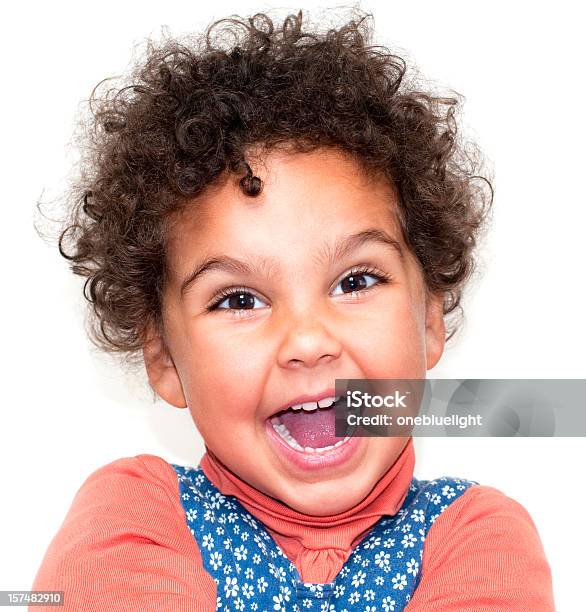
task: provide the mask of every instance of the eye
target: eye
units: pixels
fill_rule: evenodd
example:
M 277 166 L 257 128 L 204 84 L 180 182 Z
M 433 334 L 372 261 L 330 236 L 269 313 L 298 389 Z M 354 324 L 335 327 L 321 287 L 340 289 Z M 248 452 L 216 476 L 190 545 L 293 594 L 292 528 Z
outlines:
M 373 286 L 380 284 L 389 283 L 389 278 L 385 275 L 379 274 L 368 267 L 367 269 L 360 269 L 352 270 L 336 285 L 336 289 L 339 286 L 343 288 L 341 294 L 355 294 L 359 292 L 365 292 Z M 340 292 L 334 292 L 333 295 L 340 295 Z M 369 278 L 374 280 L 369 281 L 364 279 Z
M 256 302 L 263 303 L 262 300 L 249 290 L 243 287 L 237 287 L 223 290 L 213 304 L 207 307 L 208 311 L 217 310 L 232 310 L 236 312 L 244 310 L 254 310 L 255 304 Z M 226 302 L 227 306 L 221 306 Z

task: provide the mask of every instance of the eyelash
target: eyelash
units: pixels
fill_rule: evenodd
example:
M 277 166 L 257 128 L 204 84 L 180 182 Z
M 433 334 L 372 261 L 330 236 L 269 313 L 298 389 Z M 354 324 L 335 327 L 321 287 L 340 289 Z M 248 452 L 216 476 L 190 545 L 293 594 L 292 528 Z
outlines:
M 336 287 L 343 281 L 352 276 L 372 276 L 377 282 L 369 287 L 343 294 L 354 296 L 352 299 L 356 300 L 361 299 L 359 294 L 363 294 L 368 292 L 375 287 L 382 284 L 387 284 L 393 280 L 389 275 L 379 272 L 368 266 L 350 269 L 337 283 Z M 260 297 L 246 287 L 230 287 L 221 291 L 216 297 L 211 304 L 205 308 L 209 312 L 220 310 L 224 310 L 231 311 L 234 316 L 240 317 L 243 311 L 249 311 L 253 312 L 257 309 L 243 309 L 219 308 L 220 304 L 233 295 L 245 294 L 249 294 L 260 300 Z

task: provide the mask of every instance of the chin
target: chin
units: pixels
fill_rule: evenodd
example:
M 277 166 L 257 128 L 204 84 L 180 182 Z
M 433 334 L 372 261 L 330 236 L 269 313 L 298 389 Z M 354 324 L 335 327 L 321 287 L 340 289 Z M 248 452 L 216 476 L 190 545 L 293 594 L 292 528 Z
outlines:
M 324 487 L 322 483 L 316 484 L 316 490 L 309 489 L 306 495 L 300 496 L 295 496 L 285 495 L 278 497 L 281 501 L 293 509 L 301 513 L 314 516 L 325 516 L 337 514 L 344 512 L 352 508 L 361 502 L 366 496 L 370 489 L 363 492 L 354 488 L 348 489 L 346 495 L 340 495 L 340 484 L 338 483 L 328 487 Z

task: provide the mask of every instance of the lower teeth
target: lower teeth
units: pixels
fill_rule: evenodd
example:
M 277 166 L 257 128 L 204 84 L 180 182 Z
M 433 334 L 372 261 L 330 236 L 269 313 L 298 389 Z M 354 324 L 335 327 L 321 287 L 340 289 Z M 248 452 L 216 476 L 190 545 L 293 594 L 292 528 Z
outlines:
M 324 453 L 345 443 L 351 437 L 347 436 L 342 440 L 340 440 L 333 445 L 328 445 L 330 446 L 316 448 L 312 447 L 302 447 L 289 432 L 285 425 L 276 418 L 272 418 L 271 423 L 275 431 L 293 448 L 299 451 L 304 451 L 308 453 Z

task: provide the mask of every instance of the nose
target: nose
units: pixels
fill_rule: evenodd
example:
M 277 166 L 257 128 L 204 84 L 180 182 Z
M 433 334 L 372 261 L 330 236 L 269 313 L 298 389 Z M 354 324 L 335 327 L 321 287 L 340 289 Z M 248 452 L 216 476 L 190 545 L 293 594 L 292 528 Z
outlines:
M 285 323 L 286 332 L 278 352 L 278 361 L 280 366 L 286 368 L 314 367 L 320 362 L 327 363 L 339 357 L 341 350 L 341 344 L 337 338 L 327 327 L 321 318 L 303 312 L 293 317 L 289 316 L 289 325 Z

